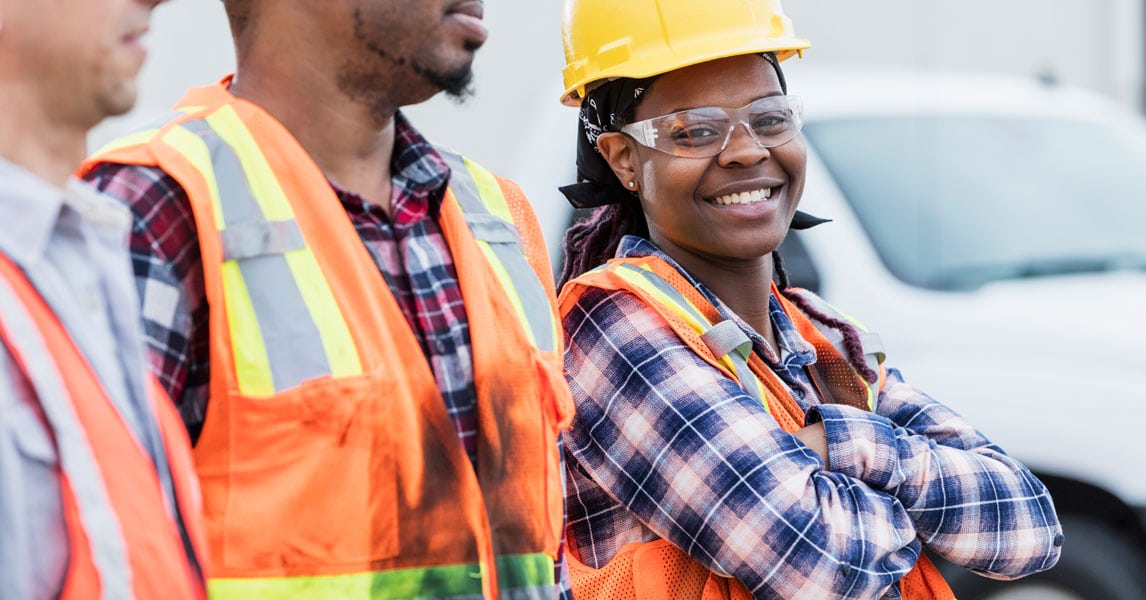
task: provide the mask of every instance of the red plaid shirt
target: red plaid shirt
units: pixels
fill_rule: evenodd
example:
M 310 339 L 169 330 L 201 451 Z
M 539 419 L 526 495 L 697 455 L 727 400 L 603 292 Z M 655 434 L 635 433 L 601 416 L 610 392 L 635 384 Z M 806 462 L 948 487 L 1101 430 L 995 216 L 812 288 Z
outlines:
M 392 183 L 391 216 L 367 199 L 332 186 L 351 221 L 395 297 L 422 348 L 459 437 L 472 463 L 476 465 L 476 395 L 468 320 L 452 256 L 437 219 L 451 171 L 429 142 L 398 112 L 395 125 L 396 137 L 391 167 Z M 154 371 L 177 405 L 193 441 L 198 438 L 206 414 L 209 392 L 209 317 L 196 224 L 185 190 L 171 177 L 157 168 L 105 164 L 92 171 L 86 178 L 100 190 L 125 202 L 133 212 L 133 229 L 130 241 L 131 258 L 142 300 L 144 326 Z M 572 600 L 563 554 L 563 539 L 556 566 L 558 599 Z
M 333 187 L 348 216 L 390 288 L 423 349 L 458 434 L 472 460 L 476 459 L 476 402 L 468 321 L 454 264 L 437 219 L 451 172 L 434 148 L 399 114 L 396 118 L 396 137 L 392 164 L 392 216 L 379 206 L 353 193 Z M 196 225 L 186 193 L 174 179 L 157 168 L 106 164 L 92 171 L 87 178 L 100 190 L 124 201 L 133 212 L 134 222 L 130 245 L 133 266 L 142 298 L 145 329 L 154 369 L 177 405 L 194 441 L 199 435 L 207 409 L 209 376 L 208 311 Z

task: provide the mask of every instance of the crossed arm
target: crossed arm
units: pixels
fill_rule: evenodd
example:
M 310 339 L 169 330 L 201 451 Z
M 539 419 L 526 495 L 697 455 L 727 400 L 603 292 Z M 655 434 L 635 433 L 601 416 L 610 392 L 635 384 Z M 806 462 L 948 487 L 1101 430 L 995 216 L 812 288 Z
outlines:
M 736 577 L 757 597 L 879 597 L 916 562 L 922 542 L 962 564 L 999 577 L 1015 577 L 1049 567 L 1057 558 L 1058 525 L 1045 489 L 1032 475 L 950 411 L 907 385 L 893 372 L 881 400 L 880 415 L 833 405 L 814 408 L 808 421 L 821 421 L 831 470 L 812 448 L 781 429 L 758 403 L 688 349 L 659 317 L 629 293 L 589 292 L 564 320 L 569 341 L 565 364 L 579 412 L 566 440 L 577 469 L 605 493 L 583 493 L 597 505 L 570 503 L 573 542 L 584 553 L 583 539 L 609 536 L 610 524 L 591 515 L 624 510 L 657 536 L 668 539 L 715 572 Z M 609 556 L 581 557 L 587 563 L 604 563 Z

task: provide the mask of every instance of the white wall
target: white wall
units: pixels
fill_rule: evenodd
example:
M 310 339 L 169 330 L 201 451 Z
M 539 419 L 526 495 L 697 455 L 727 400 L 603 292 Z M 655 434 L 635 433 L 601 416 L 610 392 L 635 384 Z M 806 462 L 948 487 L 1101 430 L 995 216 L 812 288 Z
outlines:
M 190 87 L 214 81 L 234 68 L 233 47 L 222 4 L 217 0 L 173 0 L 160 6 L 153 14 L 151 29 L 146 41 L 150 54 L 139 78 L 140 95 L 134 110 L 128 115 L 106 121 L 89 135 L 89 145 L 94 150 L 123 130 L 131 128 L 132 124 L 167 111 Z
M 785 6 L 799 33 L 814 42 L 804 62 L 810 66 L 879 63 L 922 68 L 949 68 L 1030 76 L 1051 72 L 1063 82 L 1085 86 L 1116 97 L 1133 106 L 1141 106 L 1143 81 L 1142 0 L 873 0 L 786 0 Z M 486 21 L 492 35 L 475 62 L 477 96 L 460 106 L 443 96 L 407 111 L 421 130 L 434 142 L 451 146 L 492 169 L 521 182 L 543 221 L 559 222 L 566 209 L 556 187 L 571 180 L 576 111 L 557 107 L 563 59 L 559 40 L 561 0 L 487 0 Z M 140 104 L 131 115 L 108 122 L 91 135 L 94 148 L 131 124 L 167 110 L 189 86 L 210 82 L 233 68 L 232 48 L 221 3 L 216 0 L 172 0 L 157 9 L 149 41 L 153 53 L 142 75 Z M 546 230 L 552 248 L 561 232 L 557 224 Z M 798 86 L 799 64 L 789 63 L 794 83 Z
M 877 63 L 920 68 L 943 68 L 1033 76 L 1045 73 L 1055 75 L 1060 81 L 1093 89 L 1138 107 L 1142 104 L 1143 18 L 1141 0 L 963 0 L 956 2 L 937 0 L 879 0 L 868 2 L 849 0 L 788 0 L 784 6 L 800 34 L 811 39 L 813 46 L 806 57 L 820 63 Z

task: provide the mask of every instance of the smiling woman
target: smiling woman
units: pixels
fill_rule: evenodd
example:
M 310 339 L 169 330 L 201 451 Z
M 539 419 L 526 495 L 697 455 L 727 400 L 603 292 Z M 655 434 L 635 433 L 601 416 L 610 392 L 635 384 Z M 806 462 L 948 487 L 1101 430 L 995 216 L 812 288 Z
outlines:
M 911 600 L 954 597 L 922 548 L 989 577 L 1009 579 L 1044 570 L 1056 562 L 1063 536 L 1045 485 L 955 413 L 907 383 L 886 361 L 877 336 L 809 292 L 790 288 L 777 251 L 790 228 L 807 228 L 822 221 L 799 211 L 807 160 L 799 98 L 790 95 L 779 63 L 810 45 L 795 35 L 777 0 L 723 0 L 702 9 L 685 0 L 626 1 L 627 19 L 607 0 L 566 0 L 566 103 L 581 105 L 577 183 L 562 189 L 574 206 L 597 209 L 568 232 L 560 307 L 567 336 L 566 373 L 578 409 L 567 437 L 567 534 L 575 595 L 579 598 L 876 598 L 895 593 Z

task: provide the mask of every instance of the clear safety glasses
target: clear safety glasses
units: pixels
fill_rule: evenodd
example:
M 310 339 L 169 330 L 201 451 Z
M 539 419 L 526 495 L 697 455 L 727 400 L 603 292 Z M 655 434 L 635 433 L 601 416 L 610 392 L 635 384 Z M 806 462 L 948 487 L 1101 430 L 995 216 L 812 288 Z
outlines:
M 620 130 L 644 146 L 676 156 L 690 158 L 704 158 L 716 156 L 726 149 L 736 127 L 742 125 L 756 143 L 765 148 L 780 146 L 796 137 L 802 126 L 802 103 L 799 97 L 788 95 L 761 98 L 739 109 L 731 109 L 720 107 L 701 107 L 643 120 L 624 126 Z

